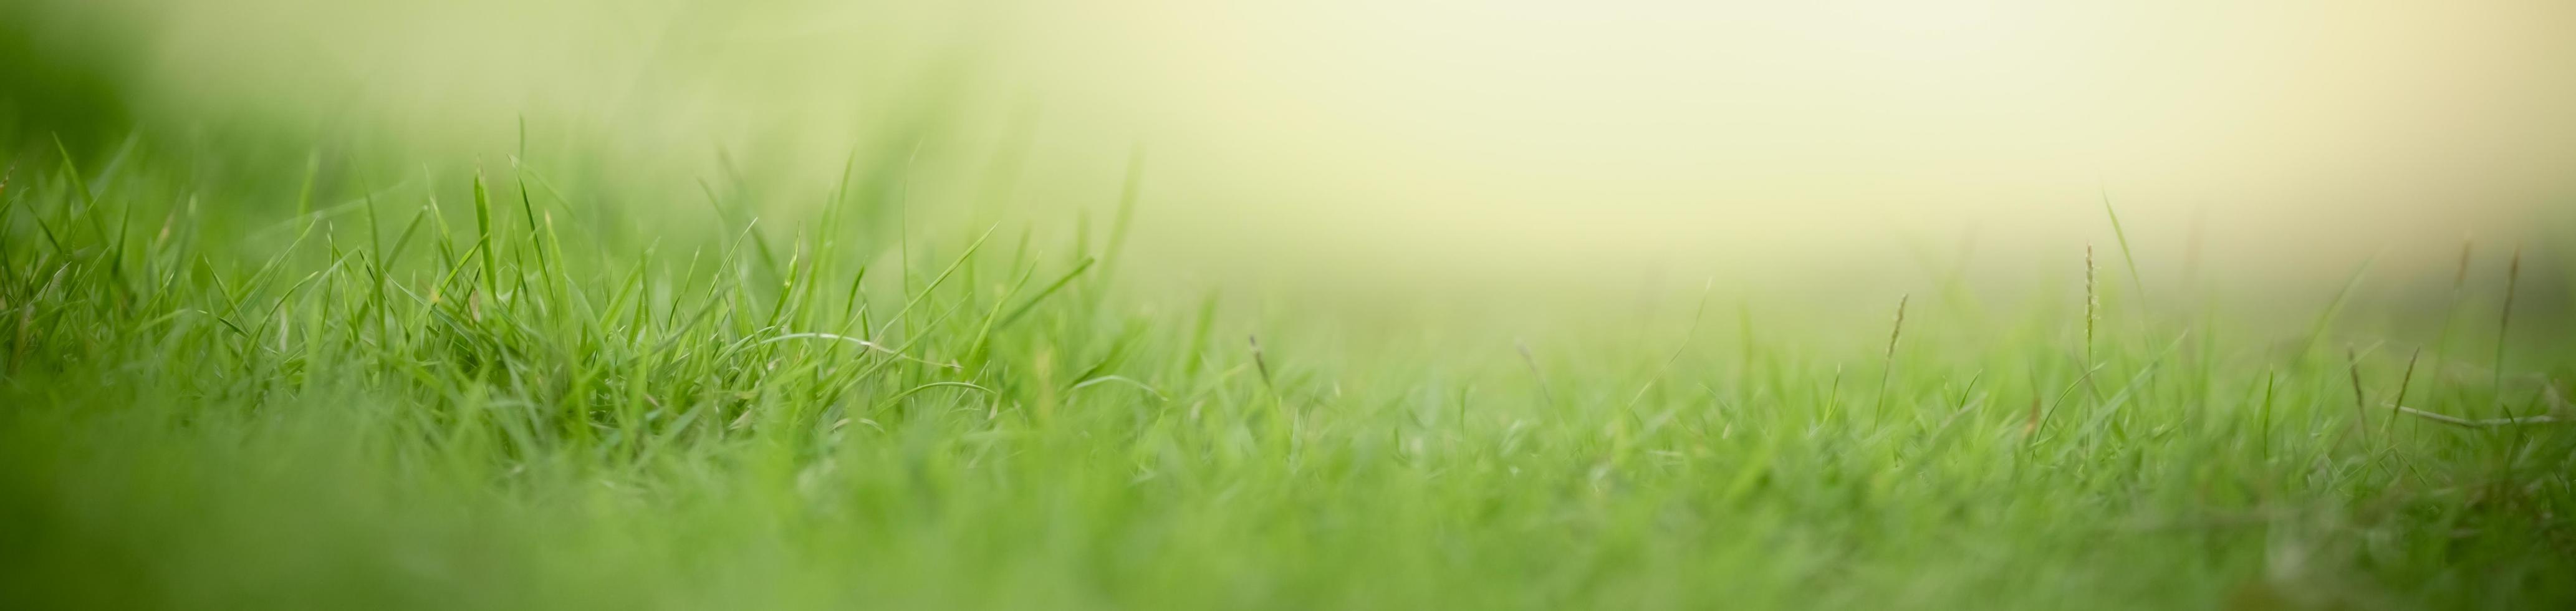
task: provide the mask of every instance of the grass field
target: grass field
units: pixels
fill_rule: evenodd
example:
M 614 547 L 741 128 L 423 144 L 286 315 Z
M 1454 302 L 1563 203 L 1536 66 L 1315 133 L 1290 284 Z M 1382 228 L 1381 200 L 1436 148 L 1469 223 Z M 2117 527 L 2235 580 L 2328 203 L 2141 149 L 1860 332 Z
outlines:
M 2576 351 L 2542 336 L 2564 328 L 2565 304 L 2529 296 L 2557 261 L 2475 244 L 2430 312 L 2323 294 L 2295 320 L 2232 314 L 2249 303 L 2151 285 L 2129 272 L 2125 236 L 2065 259 L 2066 281 L 2024 303 L 1986 303 L 1940 280 L 1848 309 L 1769 301 L 1715 286 L 1651 296 L 1657 311 L 1520 304 L 1537 327 L 1464 317 L 1354 318 L 1285 298 L 1125 290 L 1127 210 L 1093 225 L 927 223 L 889 231 L 905 204 L 886 173 L 854 170 L 816 213 L 768 222 L 724 179 L 695 194 L 637 195 L 527 159 L 396 172 L 370 189 L 312 177 L 359 161 L 314 156 L 303 166 L 143 140 L 110 147 L 25 147 L 0 188 L 0 313 L 6 313 L 0 455 L 0 594 L 16 608 L 2221 608 L 2242 609 L 2563 608 L 2576 601 L 2576 446 L 2562 389 Z M 650 206 L 698 211 L 659 221 Z
M 2576 155 L 2563 6 L 2119 4 L 2002 8 L 1981 3 L 1264 3 L 0 0 L 0 609 L 2576 609 L 2576 222 L 2565 167 Z

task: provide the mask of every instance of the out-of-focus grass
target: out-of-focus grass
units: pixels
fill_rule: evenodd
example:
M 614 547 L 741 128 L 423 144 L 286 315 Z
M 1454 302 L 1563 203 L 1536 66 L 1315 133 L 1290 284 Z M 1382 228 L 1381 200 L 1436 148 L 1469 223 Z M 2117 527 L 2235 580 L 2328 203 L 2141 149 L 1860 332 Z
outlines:
M 132 52 L 97 43 L 101 39 L 120 39 L 127 36 L 109 18 L 48 4 L 13 1 L 0 6 L 0 68 L 0 118 L 0 132 L 16 136 L 47 133 L 90 148 L 122 135 L 118 132 L 131 126 L 127 81 L 134 73 Z M 0 140 L 0 145 L 15 146 L 20 142 Z
M 2028 302 L 1994 303 L 1946 284 L 1860 315 L 1715 286 L 1592 303 L 1488 303 L 1511 316 L 1356 316 L 1289 296 L 1132 294 L 1118 249 L 1126 214 L 1083 227 L 904 222 L 905 174 L 860 154 L 828 206 L 790 222 L 762 221 L 747 197 L 761 186 L 723 176 L 682 194 L 616 189 L 614 172 L 554 173 L 576 161 L 533 154 L 477 166 L 439 161 L 321 156 L 226 160 L 221 148 L 145 138 L 106 151 L 21 155 L 1 194 L 0 595 L 34 608 L 1384 608 L 1747 607 L 2563 607 L 2576 571 L 2567 521 L 2576 438 L 2561 424 L 2455 426 L 2401 413 L 2404 407 L 2465 418 L 2569 417 L 2561 391 L 2571 354 L 2524 333 L 2564 323 L 2565 303 L 2528 292 L 2545 266 L 2524 252 L 2512 292 L 2502 248 L 2474 252 L 2468 274 L 2430 315 L 2351 299 L 2289 325 L 2130 276 L 2111 250 L 2083 278 Z M 184 167 L 234 163 L 228 196 L 193 182 Z M 319 184 L 311 177 L 429 161 L 425 170 Z M 639 216 L 635 210 L 706 209 L 701 216 Z
M 1027 126 L 946 91 L 945 72 L 865 81 L 899 103 L 803 137 L 844 138 L 828 159 L 757 137 L 708 144 L 616 139 L 619 122 L 534 113 L 511 138 L 433 138 L 360 120 L 339 126 L 189 111 L 182 96 L 137 92 L 111 26 L 56 19 L 2 22 L 0 174 L 0 601 L 27 608 L 1763 608 L 2563 608 L 2576 600 L 2569 392 L 2568 257 L 2553 240 L 2477 242 L 2437 274 L 2383 267 L 2244 290 L 2209 290 L 2246 262 L 2213 254 L 2176 274 L 2128 258 L 2192 259 L 2171 237 L 2104 233 L 2091 257 L 2069 248 L 2000 279 L 1934 247 L 1892 267 L 1926 270 L 1882 283 L 1729 283 L 1629 267 L 1579 267 L 1575 282 L 1506 266 L 1491 279 L 1438 285 L 1363 271 L 1401 258 L 1322 242 L 1281 246 L 1328 262 L 1297 278 L 1176 275 L 1192 266 L 1137 247 L 1157 166 L 1105 167 L 1096 193 L 1019 179 Z M 1826 275 L 1814 261 L 1773 262 L 1785 274 Z M 2563 219 L 2533 219 L 2528 236 L 2557 236 Z

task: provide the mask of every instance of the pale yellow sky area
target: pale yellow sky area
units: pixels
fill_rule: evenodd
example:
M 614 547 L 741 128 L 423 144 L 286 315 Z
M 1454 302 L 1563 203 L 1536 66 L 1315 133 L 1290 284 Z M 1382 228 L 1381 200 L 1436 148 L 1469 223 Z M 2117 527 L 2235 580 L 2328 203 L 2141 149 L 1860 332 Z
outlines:
M 973 57 L 978 108 L 1033 109 L 1038 120 L 1020 203 L 1098 205 L 1112 200 L 1131 143 L 1143 142 L 1149 162 L 1140 253 L 1209 266 L 1404 265 L 1463 273 L 1581 272 L 1604 264 L 1794 266 L 1953 251 L 1965 239 L 2003 257 L 2055 256 L 2110 239 L 2098 200 L 2108 192 L 2152 265 L 2172 265 L 2195 238 L 2210 259 L 2261 267 L 2343 266 L 2370 254 L 2443 265 L 2464 231 L 2512 238 L 2530 216 L 2568 208 L 2576 188 L 2576 5 L 2562 2 L 1904 2 L 1460 1 L 847 3 L 501 2 L 396 9 L 271 0 L 257 3 L 183 1 L 155 9 L 163 68 L 177 88 L 260 102 L 273 83 L 337 83 L 335 103 L 377 108 L 407 125 L 499 125 L 518 113 L 578 117 L 659 150 L 759 134 L 801 143 L 828 167 L 901 90 L 946 57 Z

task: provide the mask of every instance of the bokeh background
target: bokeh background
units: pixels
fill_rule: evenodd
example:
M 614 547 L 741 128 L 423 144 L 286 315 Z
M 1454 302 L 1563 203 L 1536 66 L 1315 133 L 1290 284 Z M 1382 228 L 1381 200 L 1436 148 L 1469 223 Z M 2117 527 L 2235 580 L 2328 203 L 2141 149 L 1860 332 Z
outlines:
M 2446 287 L 2464 238 L 2486 255 L 2551 245 L 2576 193 L 2576 5 L 2561 2 L 1977 2 L 1961 0 L 1734 3 L 1660 1 L 998 1 L 930 2 L 495 0 L 372 2 L 304 0 L 10 0 L 0 39 L 9 117 L 109 151 L 137 125 L 233 141 L 268 139 L 282 157 L 318 141 L 492 160 L 524 149 L 575 150 L 590 168 L 655 188 L 693 190 L 697 178 L 731 171 L 781 185 L 761 205 L 790 216 L 856 158 L 900 157 L 924 217 L 1023 216 L 1100 224 L 1141 159 L 1134 260 L 1175 281 L 1449 290 L 1465 287 L 1731 283 L 1830 292 L 1946 273 L 2000 285 L 2080 272 L 2083 248 L 2115 249 L 2103 201 L 2116 205 L 2148 282 L 2325 292 L 2367 260 L 2381 277 Z

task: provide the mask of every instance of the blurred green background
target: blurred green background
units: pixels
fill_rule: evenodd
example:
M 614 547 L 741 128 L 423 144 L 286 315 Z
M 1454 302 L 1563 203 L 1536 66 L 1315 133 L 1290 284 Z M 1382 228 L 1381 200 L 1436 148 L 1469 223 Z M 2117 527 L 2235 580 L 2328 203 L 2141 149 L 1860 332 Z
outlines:
M 1613 287 L 1701 278 L 1823 296 L 1952 268 L 1997 291 L 2079 268 L 2082 247 L 2110 243 L 2102 202 L 2117 204 L 2150 278 L 2258 290 L 2330 291 L 2366 260 L 2383 275 L 2445 285 L 2464 235 L 2494 250 L 2551 242 L 2576 197 L 2576 70 L 2576 7 L 2498 0 L 2438 4 L 2200 3 L 2080 6 L 2003 2 L 1831 2 L 1759 7 L 1652 1 L 1199 3 L 1174 1 L 752 2 L 165 0 L 11 0 L 0 33 L 1 102 L 21 134 L 57 133 L 78 153 L 104 158 L 130 134 L 220 142 L 230 157 L 264 150 L 287 166 L 330 146 L 324 187 L 356 193 L 368 176 L 396 182 L 422 157 L 495 164 L 523 150 L 577 164 L 623 188 L 691 192 L 712 176 L 760 186 L 765 213 L 793 218 L 851 165 L 901 172 L 923 217 L 1098 217 L 1118 199 L 1131 161 L 1144 160 L 1137 257 L 1190 284 L 1259 281 L 1324 290 L 1429 292 Z M 365 150 L 402 152 L 361 173 Z

